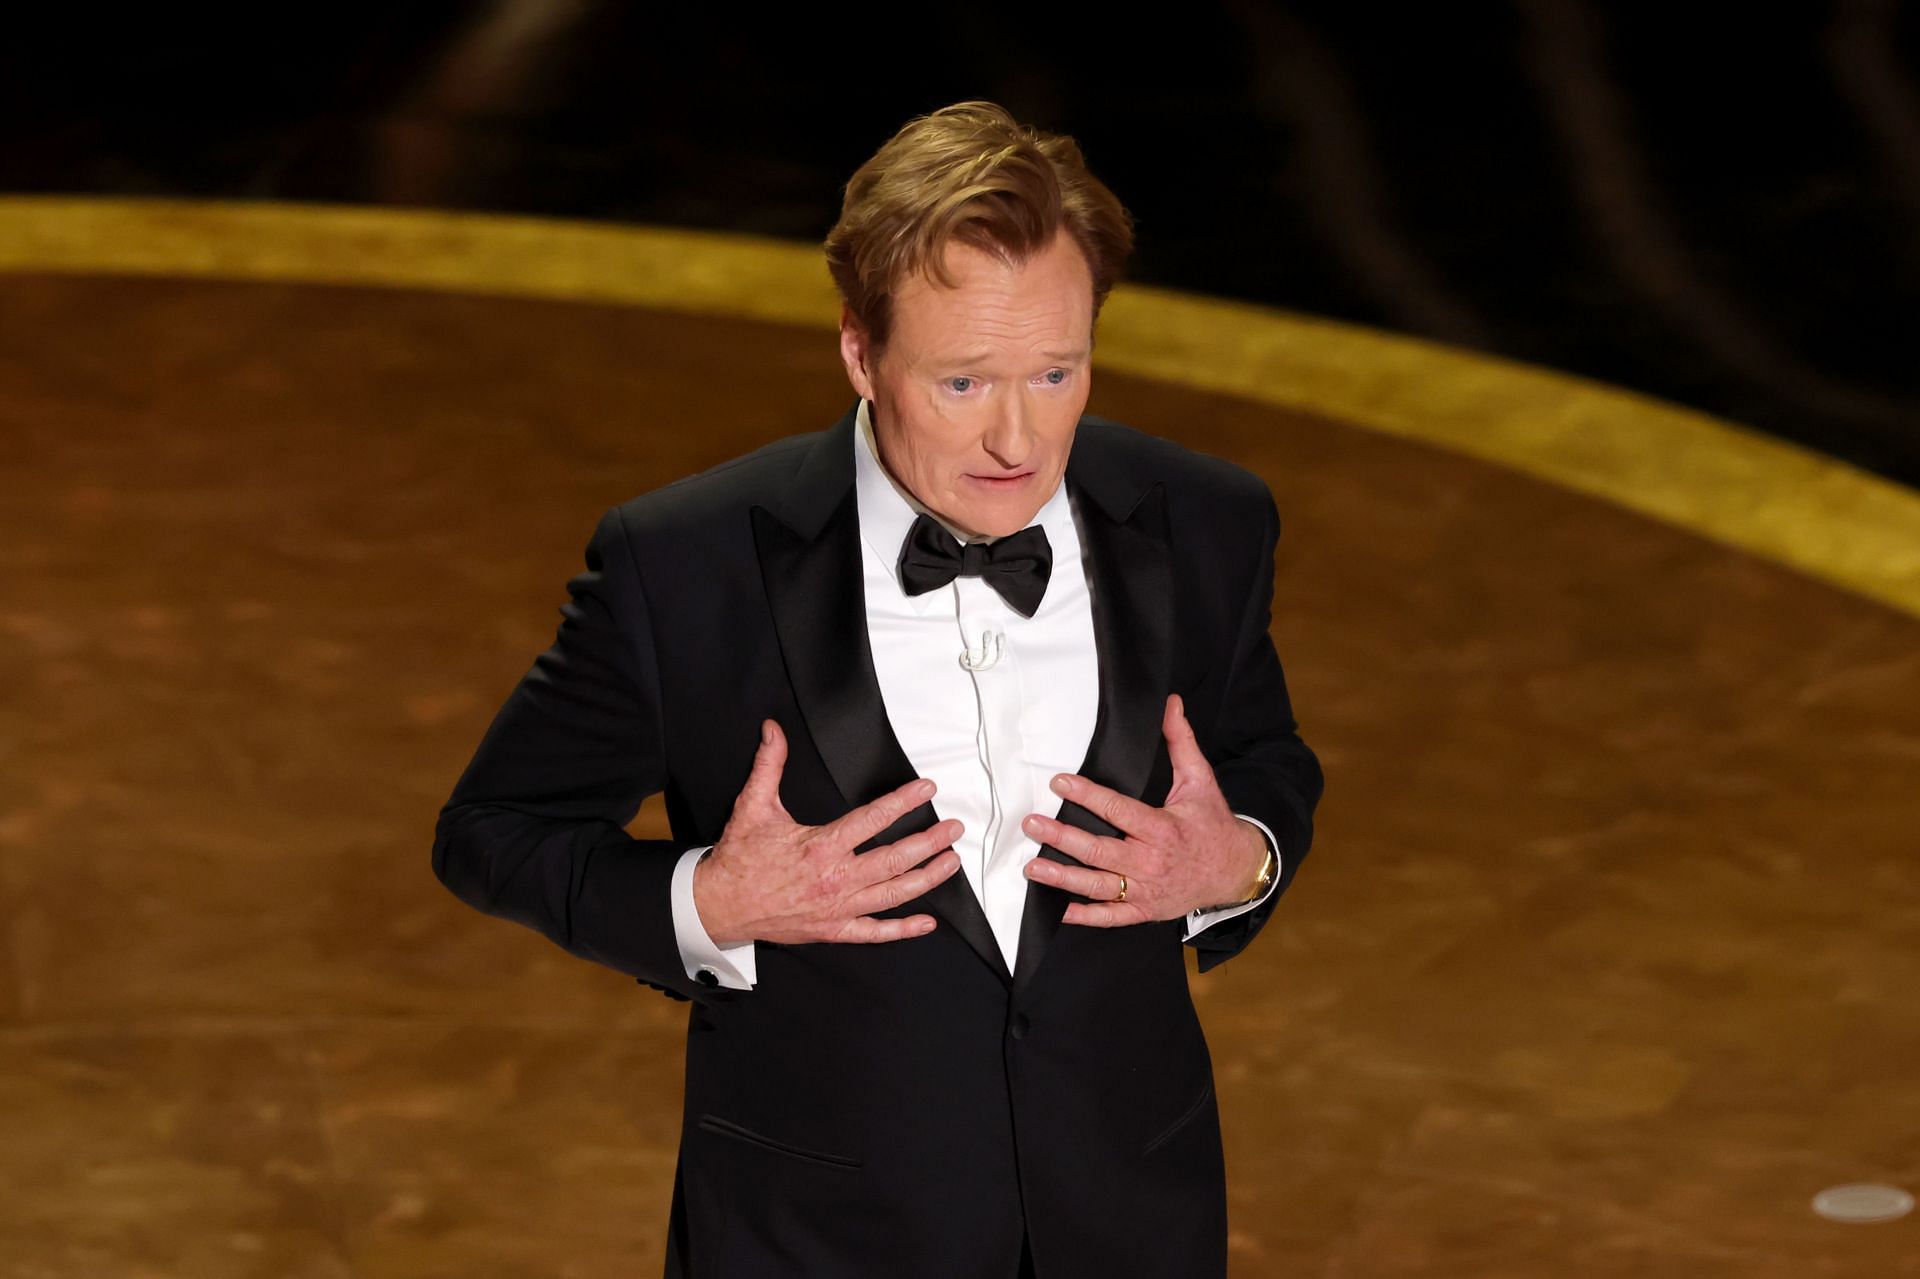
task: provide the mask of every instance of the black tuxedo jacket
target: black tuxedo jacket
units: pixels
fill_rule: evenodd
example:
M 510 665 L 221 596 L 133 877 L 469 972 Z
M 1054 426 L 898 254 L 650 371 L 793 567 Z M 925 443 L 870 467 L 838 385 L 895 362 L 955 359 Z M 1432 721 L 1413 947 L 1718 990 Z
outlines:
M 797 822 L 823 824 L 915 777 L 885 715 L 866 630 L 853 459 L 856 402 L 831 429 L 790 437 L 606 510 L 594 530 L 556 637 L 503 704 L 439 816 L 432 865 L 447 887 L 478 909 L 534 927 L 565 948 L 690 1002 L 683 1121 L 667 1252 L 668 1276 L 1012 1279 L 1026 1230 L 1038 1279 L 1197 1279 L 1225 1274 L 1224 1162 L 1209 1050 L 1189 995 L 1179 919 L 1111 929 L 1061 924 L 1071 894 L 1030 880 L 1015 969 L 1010 973 L 964 874 L 884 914 L 935 913 L 938 927 L 920 938 L 877 944 L 756 944 L 757 986 L 744 992 L 689 981 L 675 944 L 669 878 L 683 849 L 717 841 L 751 765 L 762 717 L 777 718 L 790 743 L 780 796 Z M 1091 579 L 1101 705 L 1081 774 L 1153 805 L 1163 802 L 1172 778 L 1160 721 L 1167 693 L 1177 690 L 1231 809 L 1261 818 L 1281 842 L 1282 884 L 1268 901 L 1193 938 L 1202 971 L 1237 953 L 1259 931 L 1307 853 L 1323 776 L 1298 733 L 1269 629 L 1278 513 L 1268 486 L 1251 471 L 1091 414 L 1079 421 L 1064 480 L 1078 500 Z M 635 840 L 624 829 L 646 796 L 663 790 L 673 838 Z M 940 821 L 937 796 L 859 847 L 877 848 Z M 1099 834 L 1123 834 L 1071 801 L 1060 819 Z

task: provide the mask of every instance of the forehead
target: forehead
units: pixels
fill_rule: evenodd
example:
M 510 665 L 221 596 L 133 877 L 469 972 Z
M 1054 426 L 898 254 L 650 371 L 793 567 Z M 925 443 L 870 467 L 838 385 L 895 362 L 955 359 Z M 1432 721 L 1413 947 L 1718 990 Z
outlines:
M 895 332 L 904 345 L 925 356 L 983 358 L 1000 351 L 1033 352 L 1063 359 L 1086 354 L 1091 327 L 1092 275 L 1077 245 L 1063 233 L 1044 249 L 1016 265 L 965 243 L 949 242 L 943 258 L 956 287 L 944 287 L 923 270 L 898 289 L 893 298 Z

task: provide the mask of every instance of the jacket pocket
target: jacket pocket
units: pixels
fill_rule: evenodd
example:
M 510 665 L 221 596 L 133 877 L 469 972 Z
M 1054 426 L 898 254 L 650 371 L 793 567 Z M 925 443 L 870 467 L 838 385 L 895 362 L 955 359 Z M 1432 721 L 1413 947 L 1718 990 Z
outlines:
M 1214 1081 L 1210 1076 L 1198 1096 L 1176 1120 L 1146 1144 L 1141 1153 L 1143 1157 L 1149 1154 L 1177 1134 L 1203 1111 L 1214 1090 Z
M 864 1161 L 847 1156 L 808 1149 L 766 1136 L 724 1118 L 704 1112 L 697 1121 L 698 1127 L 706 1131 L 726 1136 L 785 1155 L 837 1168 L 860 1169 Z

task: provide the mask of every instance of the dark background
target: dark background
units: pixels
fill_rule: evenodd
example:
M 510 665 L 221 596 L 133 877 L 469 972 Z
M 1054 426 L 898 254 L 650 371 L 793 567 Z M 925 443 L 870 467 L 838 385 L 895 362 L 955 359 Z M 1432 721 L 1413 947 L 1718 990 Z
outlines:
M 1139 221 L 1132 280 L 1273 304 L 1543 364 L 1681 402 L 1807 444 L 1909 484 L 1920 484 L 1920 15 L 1894 0 L 1768 5 L 1607 4 L 1584 0 L 1435 5 L 1191 4 L 1138 10 L 958 7 L 938 21 L 900 9 L 777 11 L 707 5 L 705 18 L 591 0 L 522 0 L 494 5 L 341 3 L 218 11 L 67 9 L 59 19 L 14 20 L 0 47 L 0 191 L 332 201 L 502 211 L 704 227 L 818 240 L 833 222 L 846 176 L 910 116 L 965 98 L 992 98 L 1024 121 L 1072 134 Z

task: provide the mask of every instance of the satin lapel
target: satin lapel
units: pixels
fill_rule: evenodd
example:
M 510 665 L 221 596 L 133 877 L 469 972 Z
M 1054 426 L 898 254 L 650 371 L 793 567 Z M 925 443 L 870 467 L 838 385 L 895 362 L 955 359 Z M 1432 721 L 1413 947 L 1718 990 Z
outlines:
M 1109 457 L 1086 448 L 1094 441 L 1083 435 L 1077 442 L 1065 477 L 1070 490 L 1078 493 L 1092 599 L 1092 618 L 1098 663 L 1099 709 L 1086 756 L 1076 772 L 1125 795 L 1140 798 L 1162 741 L 1161 718 L 1170 688 L 1172 581 L 1163 485 L 1157 484 L 1132 502 L 1124 479 L 1104 467 Z M 1016 1000 L 1029 987 L 1070 902 L 1086 898 L 1030 879 L 1017 952 L 1013 994 Z M 1058 815 L 1060 821 L 1099 834 L 1119 837 L 1125 834 L 1074 801 L 1064 800 Z M 1085 863 L 1045 842 L 1038 854 L 1072 866 Z
M 851 410 L 812 447 L 776 509 L 755 506 L 751 514 L 763 579 L 787 673 L 806 728 L 848 807 L 871 801 L 917 776 L 889 723 L 874 667 L 867 627 L 852 451 L 855 416 Z M 960 935 L 1005 982 L 1014 980 L 965 872 L 955 872 L 919 899 Z M 856 849 L 858 853 L 884 846 L 936 824 L 942 818 L 929 800 Z

